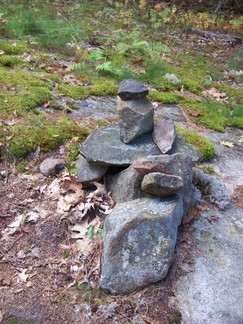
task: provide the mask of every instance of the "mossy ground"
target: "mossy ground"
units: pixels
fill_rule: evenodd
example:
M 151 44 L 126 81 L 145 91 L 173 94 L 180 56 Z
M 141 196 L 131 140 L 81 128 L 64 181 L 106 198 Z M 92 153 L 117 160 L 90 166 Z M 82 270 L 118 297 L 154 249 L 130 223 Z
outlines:
M 147 83 L 159 91 L 150 91 L 150 99 L 167 104 L 178 104 L 184 109 L 195 124 L 223 132 L 226 126 L 243 127 L 243 113 L 241 83 L 241 77 L 234 76 L 233 81 L 237 86 L 232 83 L 232 68 L 238 70 L 242 68 L 242 50 L 229 51 L 227 59 L 222 63 L 220 44 L 202 44 L 196 38 L 192 47 L 181 50 L 181 42 L 168 32 L 172 27 L 175 29 L 182 26 L 183 16 L 190 20 L 192 26 L 196 23 L 195 16 L 175 10 L 168 10 L 162 13 L 157 7 L 151 9 L 151 23 L 146 25 L 146 15 L 142 10 L 139 14 L 120 2 L 110 7 L 97 1 L 85 2 L 78 6 L 74 4 L 65 4 L 56 10 L 56 4 L 52 2 L 34 1 L 31 7 L 20 3 L 5 3 L 1 9 L 0 34 L 0 119 L 20 117 L 21 123 L 7 128 L 0 133 L 0 142 L 11 134 L 10 147 L 11 155 L 22 158 L 40 145 L 43 150 L 51 149 L 78 132 L 66 115 L 62 115 L 62 123 L 65 119 L 67 129 L 75 131 L 55 133 L 54 129 L 65 127 L 55 118 L 49 123 L 44 113 L 36 109 L 44 104 L 52 105 L 53 93 L 81 100 L 91 95 L 98 96 L 113 96 L 117 94 L 119 82 L 125 78 L 132 78 Z M 210 15 L 198 15 L 197 27 L 205 27 L 205 21 L 213 28 L 227 26 L 223 18 L 216 20 Z M 228 102 L 219 102 L 205 97 L 202 90 L 209 89 L 214 86 L 229 97 Z M 83 85 L 75 85 L 62 80 L 63 74 L 72 73 Z M 73 64 L 67 68 L 53 68 L 58 60 L 69 60 L 71 55 Z M 166 73 L 173 73 L 182 81 L 177 86 L 164 77 Z M 240 30 L 241 19 L 226 21 L 232 30 Z M 183 89 L 199 96 L 197 100 L 186 97 L 183 93 Z M 32 56 L 31 60 L 24 60 L 24 53 Z M 91 50 L 87 48 L 87 42 L 95 47 Z M 229 78 L 225 81 L 224 71 L 228 72 Z M 54 73 L 46 72 L 50 65 Z M 39 125 L 33 125 L 33 119 L 37 123 L 39 119 Z M 52 59 L 54 50 L 56 59 Z M 50 135 L 50 144 L 47 140 Z

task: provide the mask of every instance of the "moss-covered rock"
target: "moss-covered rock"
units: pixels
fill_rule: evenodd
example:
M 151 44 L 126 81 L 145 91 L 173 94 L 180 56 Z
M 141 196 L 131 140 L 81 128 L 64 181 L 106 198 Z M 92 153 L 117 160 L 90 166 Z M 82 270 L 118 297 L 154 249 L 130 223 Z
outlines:
M 178 126 L 177 125 L 176 130 L 187 142 L 188 142 L 196 147 L 199 151 L 203 155 L 204 161 L 208 161 L 212 159 L 215 155 L 215 150 L 213 144 L 208 140 L 206 138 L 199 134 L 182 128 Z

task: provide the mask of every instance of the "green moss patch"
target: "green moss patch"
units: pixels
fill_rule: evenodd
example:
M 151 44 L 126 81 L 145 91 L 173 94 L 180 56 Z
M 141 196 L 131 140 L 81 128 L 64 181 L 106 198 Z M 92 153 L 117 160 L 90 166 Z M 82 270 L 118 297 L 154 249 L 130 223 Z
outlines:
M 21 66 L 22 67 L 27 65 L 27 63 L 25 62 L 20 58 L 14 56 L 6 55 L 1 55 L 0 58 L 0 66 L 7 67 Z
M 238 88 L 236 88 L 224 83 L 218 83 L 214 86 L 221 92 L 222 92 L 226 93 L 230 100 L 235 101 L 241 103 L 243 103 L 243 90 Z
M 178 126 L 177 125 L 176 130 L 187 142 L 188 142 L 196 147 L 203 156 L 204 160 L 207 161 L 211 160 L 215 155 L 215 150 L 213 145 L 211 142 L 201 135 L 196 133 L 182 128 Z
M 69 96 L 74 99 L 79 100 L 81 100 L 87 98 L 89 94 L 88 90 L 84 87 L 78 86 L 73 86 L 66 84 L 59 86 L 57 90 L 58 90 L 60 94 Z
M 89 91 L 90 96 L 91 95 L 100 96 L 113 96 L 117 95 L 118 91 L 118 86 L 116 82 L 114 80 L 102 78 L 98 78 L 91 83 L 91 87 Z
M 9 143 L 9 152 L 14 158 L 21 159 L 30 153 L 35 151 L 39 145 L 42 152 L 44 152 L 55 149 L 64 141 L 70 139 L 75 136 L 79 137 L 80 142 L 83 142 L 90 133 L 88 129 L 80 126 L 64 117 L 57 119 L 49 120 L 47 117 L 41 116 L 31 118 L 25 125 L 17 125 L 11 128 L 12 137 Z
M 9 71 L 2 68 L 0 71 L 0 104 L 2 113 L 11 113 L 15 111 L 20 114 L 25 114 L 25 112 L 42 104 L 52 98 L 52 94 L 51 91 L 52 87 L 49 83 L 42 80 L 28 73 L 17 71 Z
M 166 104 L 179 104 L 183 99 L 184 98 L 180 95 L 173 92 L 163 92 L 155 91 L 151 91 L 150 90 L 149 95 L 150 100 L 152 100 L 160 102 Z
M 30 50 L 24 43 L 20 42 L 16 42 L 12 43 L 8 42 L 0 42 L 0 50 L 4 51 L 6 53 L 4 54 L 13 55 L 17 55 L 30 52 Z

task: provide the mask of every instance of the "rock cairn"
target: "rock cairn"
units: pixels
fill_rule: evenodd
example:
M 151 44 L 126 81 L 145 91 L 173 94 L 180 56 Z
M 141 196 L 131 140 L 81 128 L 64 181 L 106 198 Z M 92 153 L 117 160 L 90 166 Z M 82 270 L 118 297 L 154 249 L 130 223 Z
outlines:
M 147 97 L 149 90 L 142 83 L 132 80 L 125 80 L 120 83 L 118 102 L 118 124 L 107 126 L 96 131 L 88 137 L 80 149 L 81 156 L 77 163 L 79 170 L 77 178 L 81 183 L 87 183 L 105 178 L 105 182 L 116 204 L 104 223 L 104 244 L 100 282 L 100 287 L 106 292 L 114 294 L 124 294 L 129 293 L 137 289 L 159 281 L 165 278 L 172 263 L 177 236 L 178 227 L 189 208 L 191 196 L 192 168 L 193 164 L 191 156 L 196 156 L 195 161 L 199 157 L 193 148 L 176 135 L 174 124 L 172 120 L 161 120 L 159 124 L 154 124 L 154 115 L 153 106 Z M 119 172 L 114 172 L 114 165 L 119 170 Z

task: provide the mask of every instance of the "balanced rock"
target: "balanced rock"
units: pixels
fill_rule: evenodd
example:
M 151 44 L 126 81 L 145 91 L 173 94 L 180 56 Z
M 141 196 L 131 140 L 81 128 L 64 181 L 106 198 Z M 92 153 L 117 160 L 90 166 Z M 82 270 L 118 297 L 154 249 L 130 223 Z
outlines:
M 133 163 L 137 158 L 141 157 L 145 157 L 149 155 L 156 155 L 161 154 L 156 144 L 153 142 L 151 133 L 144 134 L 132 142 L 131 144 L 127 145 L 122 142 L 120 138 L 120 131 L 118 125 L 109 125 L 94 132 L 89 136 L 83 144 L 80 149 L 80 153 L 86 158 L 88 162 L 95 162 L 99 164 L 108 165 L 127 166 Z
M 160 150 L 163 154 L 167 153 L 172 147 L 175 141 L 176 137 L 176 133 L 175 126 L 173 120 L 169 119 L 160 119 L 162 120 L 158 123 L 154 125 L 153 138 L 154 141 L 157 145 Z
M 133 100 L 124 101 L 118 98 L 118 118 L 120 130 L 120 137 L 123 142 L 127 144 L 131 142 L 138 137 L 145 133 L 152 132 L 154 125 L 154 110 L 152 104 L 149 99 L 145 98 Z
M 161 198 L 157 197 L 149 198 L 141 198 L 128 202 L 118 203 L 107 217 L 104 224 L 104 245 L 102 259 L 100 286 L 105 292 L 109 292 L 113 294 L 124 294 L 133 292 L 137 289 L 159 281 L 165 278 L 172 263 L 177 236 L 177 231 L 182 219 L 183 210 L 181 197 L 180 196 L 171 198 Z
M 184 215 L 188 212 L 190 206 L 191 196 L 191 192 L 192 188 L 191 188 L 193 173 L 193 165 L 191 157 L 187 155 L 181 153 L 177 153 L 172 155 L 164 154 L 166 155 L 148 156 L 144 159 L 140 159 L 133 164 L 133 166 L 139 173 L 140 169 L 144 175 L 147 169 L 149 174 L 148 164 L 153 166 L 152 171 L 157 171 L 160 168 L 168 168 L 173 175 L 177 175 L 183 179 L 184 186 L 180 191 L 183 197 Z M 156 170 L 156 164 L 159 166 Z M 142 167 L 144 164 L 144 168 Z M 138 165 L 138 167 L 135 166 Z
M 161 160 L 159 158 L 155 159 L 150 156 L 151 157 L 140 158 L 133 162 L 132 167 L 143 176 L 149 173 L 154 172 L 158 172 L 166 174 L 173 174 L 169 167 L 167 165 L 163 164 Z
M 86 184 L 91 182 L 100 180 L 105 174 L 108 170 L 108 166 L 101 165 L 93 163 L 88 162 L 83 156 L 80 156 L 76 163 L 76 167 L 78 168 L 77 181 Z
M 144 196 L 144 194 L 141 189 L 141 184 L 143 177 L 140 173 L 139 173 L 131 166 L 117 174 L 113 175 L 107 175 L 106 178 L 106 183 L 108 192 L 112 192 L 111 193 L 113 199 L 116 203 L 121 202 L 123 202 L 133 200 L 138 198 Z
M 46 158 L 40 165 L 39 170 L 40 168 L 40 172 L 46 176 L 53 176 L 61 172 L 66 166 L 66 162 L 64 159 Z
M 153 172 L 155 173 L 150 173 L 144 176 L 143 181 L 142 179 L 141 187 L 144 192 L 154 195 L 163 197 L 167 197 L 174 194 L 183 188 L 183 180 L 181 177 L 173 175 L 162 174 L 157 172 Z
M 125 101 L 128 100 L 134 100 L 143 98 L 147 96 L 149 92 L 148 88 L 142 83 L 134 80 L 132 79 L 126 79 L 122 81 L 119 86 L 119 92 L 118 94 L 121 99 Z

